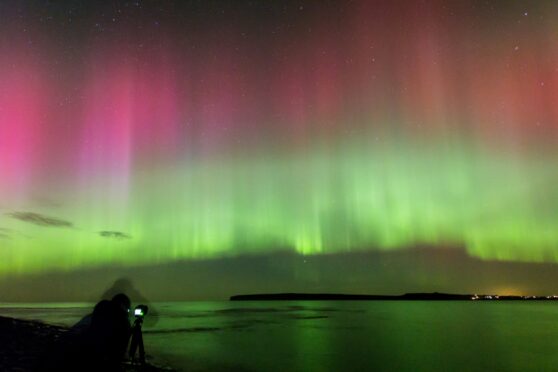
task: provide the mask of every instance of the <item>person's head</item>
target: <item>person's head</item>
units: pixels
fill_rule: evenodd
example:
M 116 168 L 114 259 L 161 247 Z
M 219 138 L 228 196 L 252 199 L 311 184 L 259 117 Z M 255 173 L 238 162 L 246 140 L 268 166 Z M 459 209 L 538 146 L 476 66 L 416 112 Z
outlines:
M 130 310 L 131 304 L 131 302 L 128 296 L 122 293 L 119 293 L 113 297 L 111 301 L 120 309 L 127 314 Z

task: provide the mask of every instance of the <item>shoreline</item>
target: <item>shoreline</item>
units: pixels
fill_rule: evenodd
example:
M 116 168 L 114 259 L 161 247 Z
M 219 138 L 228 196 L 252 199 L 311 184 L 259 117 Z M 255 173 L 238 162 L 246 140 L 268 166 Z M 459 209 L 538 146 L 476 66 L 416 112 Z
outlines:
M 275 293 L 243 294 L 230 296 L 229 301 L 558 301 L 558 296 L 524 296 L 506 295 L 484 294 L 480 295 L 476 294 L 458 294 L 448 293 L 433 292 L 429 293 L 407 293 L 400 295 L 351 294 L 333 293 Z
M 10 317 L 0 316 L 0 370 L 7 372 L 14 371 L 26 371 L 37 370 L 38 365 L 48 349 L 62 337 L 68 330 L 67 328 L 49 324 L 40 321 L 28 320 L 23 320 Z M 137 371 L 176 371 L 168 366 L 160 366 L 150 361 L 144 365 L 134 365 L 127 363 L 122 363 L 122 371 L 130 372 Z

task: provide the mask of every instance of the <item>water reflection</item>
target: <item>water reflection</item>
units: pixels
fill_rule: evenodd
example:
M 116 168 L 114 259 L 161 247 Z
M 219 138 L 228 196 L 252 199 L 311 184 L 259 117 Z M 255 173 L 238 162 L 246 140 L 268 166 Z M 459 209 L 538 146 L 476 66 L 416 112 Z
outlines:
M 178 302 L 157 304 L 160 314 L 158 323 L 144 328 L 147 353 L 187 371 L 273 371 L 296 370 L 313 371 L 336 370 L 350 371 L 363 370 L 433 371 L 448 370 L 456 371 L 463 370 L 474 371 L 495 370 L 518 371 L 530 370 L 551 371 L 558 365 L 558 307 L 551 303 L 401 302 L 249 302 L 242 303 L 221 302 Z M 0 313 L 18 317 L 23 314 L 48 321 L 60 319 L 60 313 L 70 317 L 84 310 L 80 307 L 67 305 L 63 308 L 0 308 Z

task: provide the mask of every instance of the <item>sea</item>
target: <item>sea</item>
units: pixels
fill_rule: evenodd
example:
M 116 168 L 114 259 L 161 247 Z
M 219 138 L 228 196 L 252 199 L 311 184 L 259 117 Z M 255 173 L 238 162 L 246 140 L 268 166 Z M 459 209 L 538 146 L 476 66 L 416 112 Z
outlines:
M 330 301 L 224 302 L 175 302 L 151 304 L 143 328 L 146 353 L 156 362 L 171 366 L 180 371 L 558 371 L 558 302 L 486 301 L 479 302 L 439 301 Z M 44 321 L 48 323 L 69 326 L 91 311 L 93 304 L 78 303 L 16 304 L 2 303 L 0 307 L 0 315 Z

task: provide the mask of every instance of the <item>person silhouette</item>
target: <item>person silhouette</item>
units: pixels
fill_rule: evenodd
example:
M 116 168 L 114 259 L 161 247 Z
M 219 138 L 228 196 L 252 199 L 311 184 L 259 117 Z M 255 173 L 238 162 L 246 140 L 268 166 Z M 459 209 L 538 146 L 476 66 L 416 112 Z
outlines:
M 115 366 L 119 365 L 125 355 L 131 334 L 131 327 L 129 319 L 129 315 L 131 303 L 127 295 L 120 293 L 114 296 L 110 301 L 106 300 L 100 301 L 95 307 L 91 317 L 91 323 L 89 328 L 86 333 L 86 339 L 93 356 L 100 362 L 109 366 Z
M 122 371 L 122 362 L 125 357 L 132 330 L 129 318 L 131 303 L 129 297 L 122 293 L 118 293 L 109 300 L 101 300 L 95 306 L 92 313 L 87 315 L 69 329 L 59 342 L 56 349 L 48 356 L 44 365 L 36 370 L 59 371 L 101 371 L 105 372 Z

